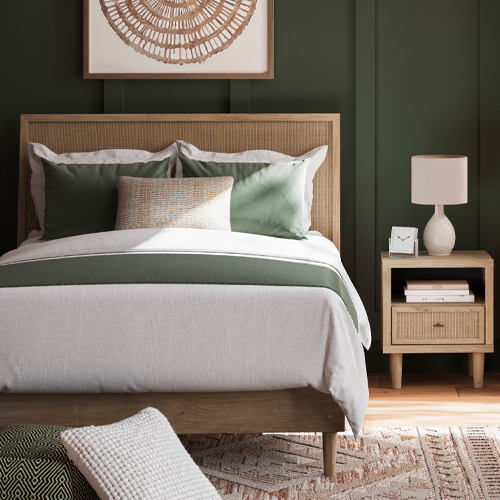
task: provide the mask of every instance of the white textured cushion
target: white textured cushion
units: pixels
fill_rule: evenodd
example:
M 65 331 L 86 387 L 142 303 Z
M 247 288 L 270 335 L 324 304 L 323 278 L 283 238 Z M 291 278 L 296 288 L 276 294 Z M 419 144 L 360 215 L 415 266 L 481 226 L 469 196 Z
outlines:
M 153 178 L 141 178 L 126 176 L 122 176 L 117 178 L 118 196 L 118 208 L 115 229 L 120 230 L 146 228 L 178 228 L 205 229 L 231 231 L 230 210 L 230 202 L 234 178 L 228 176 L 208 178 L 187 178 L 175 179 Z
M 313 179 L 316 172 L 326 158 L 328 146 L 321 146 L 310 151 L 299 157 L 293 157 L 277 152 L 266 150 L 253 150 L 230 154 L 201 151 L 193 145 L 182 141 L 177 141 L 177 148 L 178 156 L 188 159 L 215 162 L 244 163 L 286 163 L 301 160 L 309 159 L 306 173 L 304 199 L 304 232 L 308 231 L 311 225 L 311 211 L 313 196 Z M 182 177 L 182 165 L 178 157 L 176 163 L 176 177 Z
M 102 150 L 91 152 L 70 153 L 56 154 L 44 145 L 36 143 L 28 143 L 28 147 L 29 161 L 32 172 L 31 179 L 31 191 L 36 213 L 42 232 L 44 231 L 45 200 L 45 180 L 44 171 L 41 159 L 42 157 L 55 163 L 76 164 L 111 164 L 146 163 L 150 161 L 160 161 L 170 157 L 168 176 L 170 177 L 172 168 L 176 161 L 177 155 L 176 145 L 173 144 L 161 151 L 154 153 L 142 150 L 124 149 L 116 149 Z
M 60 435 L 69 456 L 102 500 L 220 500 L 218 493 L 191 458 L 176 435 L 166 418 L 157 409 L 147 408 L 134 416 L 112 425 L 83 427 L 66 430 Z

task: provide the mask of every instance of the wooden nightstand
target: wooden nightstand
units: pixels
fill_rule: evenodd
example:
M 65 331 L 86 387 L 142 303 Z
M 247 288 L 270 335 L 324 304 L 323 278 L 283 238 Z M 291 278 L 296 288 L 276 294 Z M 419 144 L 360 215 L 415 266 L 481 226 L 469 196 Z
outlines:
M 442 257 L 430 256 L 423 252 L 415 259 L 390 258 L 385 250 L 381 255 L 382 289 L 382 337 L 383 353 L 390 354 L 390 367 L 393 389 L 401 389 L 403 353 L 469 353 L 469 375 L 474 377 L 474 388 L 483 387 L 484 365 L 484 353 L 494 351 L 493 310 L 494 283 L 493 279 L 494 261 L 486 251 L 454 251 L 450 256 Z M 407 279 L 466 279 L 475 295 L 475 303 L 405 303 L 403 286 Z

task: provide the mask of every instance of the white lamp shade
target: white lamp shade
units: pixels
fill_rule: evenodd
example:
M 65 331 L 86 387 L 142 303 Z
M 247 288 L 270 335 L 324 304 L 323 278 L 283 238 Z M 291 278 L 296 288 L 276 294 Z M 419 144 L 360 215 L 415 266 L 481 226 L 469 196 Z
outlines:
M 467 203 L 467 156 L 440 155 L 423 155 L 411 157 L 411 185 L 412 192 L 411 199 L 412 203 L 427 205 L 454 205 Z

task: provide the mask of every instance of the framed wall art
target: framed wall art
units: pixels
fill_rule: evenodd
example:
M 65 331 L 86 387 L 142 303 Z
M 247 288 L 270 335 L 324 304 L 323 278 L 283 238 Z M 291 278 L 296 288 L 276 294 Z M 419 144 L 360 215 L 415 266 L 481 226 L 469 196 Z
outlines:
M 163 79 L 171 78 L 184 79 L 190 78 L 207 79 L 268 79 L 273 78 L 274 54 L 274 0 L 84 0 L 84 78 L 95 79 Z

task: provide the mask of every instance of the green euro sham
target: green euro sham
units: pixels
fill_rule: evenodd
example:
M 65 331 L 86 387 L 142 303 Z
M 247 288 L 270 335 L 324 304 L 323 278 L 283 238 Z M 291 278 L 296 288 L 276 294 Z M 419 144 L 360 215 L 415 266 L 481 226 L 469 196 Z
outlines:
M 45 219 L 44 224 L 45 230 L 41 240 L 49 240 L 84 234 L 114 230 L 116 218 L 118 201 L 117 178 L 121 176 L 128 176 L 148 178 L 167 178 L 170 157 L 163 160 L 125 164 L 57 164 L 41 157 L 45 176 Z
M 183 177 L 209 177 L 230 176 L 234 178 L 234 182 L 231 198 L 231 230 L 237 232 L 250 233 L 292 239 L 306 239 L 303 222 L 304 206 L 304 191 L 308 160 L 285 163 L 239 163 L 209 162 L 179 157 L 182 164 Z

